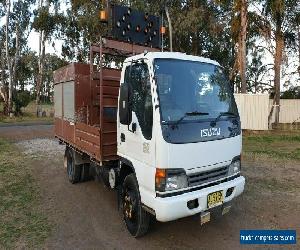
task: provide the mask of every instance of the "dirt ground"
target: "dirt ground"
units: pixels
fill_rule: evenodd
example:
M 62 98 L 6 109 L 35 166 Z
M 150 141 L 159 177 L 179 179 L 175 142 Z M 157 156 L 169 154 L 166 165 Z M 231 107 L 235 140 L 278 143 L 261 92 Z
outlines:
M 242 171 L 247 183 L 245 191 L 235 202 L 230 213 L 207 224 L 201 226 L 198 216 L 189 217 L 177 221 L 166 223 L 152 222 L 150 232 L 142 238 L 138 239 L 131 238 L 122 221 L 120 213 L 117 209 L 117 201 L 115 192 L 106 189 L 101 182 L 92 181 L 73 185 L 68 182 L 63 163 L 63 148 L 53 138 L 53 127 L 49 125 L 35 125 L 31 126 L 10 127 L 0 128 L 0 136 L 15 141 L 25 154 L 31 156 L 32 166 L 32 173 L 41 189 L 42 197 L 41 209 L 45 212 L 54 225 L 52 233 L 44 245 L 45 249 L 188 249 L 251 249 L 260 247 L 239 245 L 239 233 L 241 229 L 296 229 L 298 237 L 297 241 L 299 246 L 300 224 L 300 182 L 299 161 L 279 160 L 273 160 L 267 157 L 260 157 L 248 155 L 244 157 Z M 275 246 L 263 246 L 264 249 L 274 249 Z M 276 246 L 276 248 L 287 249 L 287 247 Z M 295 249 L 296 245 L 289 247 Z

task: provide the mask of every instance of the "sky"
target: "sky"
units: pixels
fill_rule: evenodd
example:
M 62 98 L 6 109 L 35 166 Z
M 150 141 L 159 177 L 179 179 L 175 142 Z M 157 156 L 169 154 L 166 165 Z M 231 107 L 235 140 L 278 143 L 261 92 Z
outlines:
M 46 43 L 45 52 L 48 53 L 55 54 L 59 56 L 61 56 L 62 41 L 60 40 L 55 40 L 55 45 L 53 48 L 52 43 L 51 41 L 50 43 L 48 42 Z M 34 51 L 38 52 L 39 46 L 39 33 L 32 30 L 28 38 L 28 44 L 30 48 Z
M 61 40 L 55 40 L 54 43 L 54 47 L 51 45 L 53 45 L 53 41 L 49 42 L 46 43 L 46 53 L 52 53 L 61 56 L 61 50 L 63 41 Z M 34 51 L 38 52 L 39 36 L 39 34 L 33 30 L 30 33 L 28 40 L 28 44 L 30 48 Z M 284 65 L 284 68 L 288 71 L 286 72 L 291 72 L 296 70 L 298 65 L 297 66 L 298 62 L 296 64 L 291 62 L 297 61 L 297 56 L 299 55 L 295 55 L 291 57 L 290 56 L 288 63 L 288 65 Z M 295 77 L 285 76 L 287 77 L 282 77 L 281 85 L 283 90 L 287 89 L 284 86 L 284 82 L 289 78 L 293 85 L 296 86 L 296 85 L 300 86 L 300 83 L 297 81 L 298 75 L 293 76 Z M 274 60 L 272 55 L 267 52 L 266 52 L 263 59 L 263 63 L 266 64 L 272 64 Z M 0 26 L 3 26 L 5 23 L 5 18 L 3 17 L 0 21 Z M 67 6 L 64 4 L 61 8 L 63 11 L 67 9 Z M 263 41 L 258 41 L 259 44 Z

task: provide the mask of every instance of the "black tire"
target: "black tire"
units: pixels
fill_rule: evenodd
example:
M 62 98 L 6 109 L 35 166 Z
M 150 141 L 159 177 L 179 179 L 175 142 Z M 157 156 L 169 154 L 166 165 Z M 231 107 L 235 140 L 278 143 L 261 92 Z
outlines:
M 80 165 L 76 165 L 75 162 L 74 152 L 72 149 L 68 148 L 67 148 L 65 152 L 65 154 L 67 161 L 67 173 L 69 181 L 73 184 L 77 183 L 80 181 L 81 173 L 81 167 Z
M 109 173 L 110 167 L 106 166 L 102 166 L 98 168 L 98 175 L 99 175 L 101 180 L 105 187 L 111 190 L 110 184 L 109 181 Z
M 125 179 L 123 183 L 122 198 L 121 200 L 122 204 L 123 218 L 127 228 L 131 235 L 137 238 L 142 236 L 148 232 L 150 220 L 150 215 L 142 207 L 140 195 L 138 185 L 135 174 L 129 174 Z
M 81 177 L 80 181 L 83 182 L 91 180 L 90 169 L 90 164 L 88 163 L 84 163 L 86 164 L 82 164 L 81 167 Z

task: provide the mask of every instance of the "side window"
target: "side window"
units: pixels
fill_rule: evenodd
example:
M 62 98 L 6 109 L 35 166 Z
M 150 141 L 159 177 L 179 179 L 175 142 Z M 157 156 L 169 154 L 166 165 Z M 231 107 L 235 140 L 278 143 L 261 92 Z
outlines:
M 136 114 L 143 136 L 148 140 L 152 139 L 153 116 L 152 98 L 151 93 L 151 87 L 149 73 L 147 65 L 143 63 L 133 64 L 131 67 L 130 83 L 132 92 L 131 96 L 132 106 L 132 111 Z

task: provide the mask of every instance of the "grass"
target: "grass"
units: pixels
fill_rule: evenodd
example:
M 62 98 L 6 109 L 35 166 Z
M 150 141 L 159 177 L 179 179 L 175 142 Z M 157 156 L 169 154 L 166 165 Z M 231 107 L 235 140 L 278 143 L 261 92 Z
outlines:
M 25 248 L 38 248 L 45 240 L 48 236 L 51 230 L 51 225 L 48 220 L 46 215 L 39 211 L 40 194 L 38 187 L 30 173 L 28 166 L 29 163 L 14 145 L 0 138 L 0 222 L 0 248 L 14 248 L 18 247 Z
M 36 122 L 40 121 L 51 122 L 53 121 L 53 117 L 50 117 L 50 112 L 53 112 L 54 108 L 52 104 L 45 104 L 41 105 L 43 111 L 46 111 L 47 117 L 37 117 L 36 114 L 36 105 L 34 101 L 31 101 L 28 106 L 24 108 L 22 108 L 23 115 L 21 116 L 16 116 L 11 118 L 6 116 L 1 115 L 2 109 L 3 109 L 3 105 L 4 104 L 0 103 L 0 123 L 13 123 L 32 122 Z
M 21 116 L 16 116 L 11 118 L 6 116 L 1 116 L 0 114 L 0 123 L 14 123 L 31 122 L 39 122 L 37 121 L 51 122 L 53 121 L 53 117 L 36 117 L 36 116 L 29 113 L 25 113 Z
M 243 152 L 246 154 L 252 153 L 253 154 L 263 154 L 274 158 L 287 159 L 300 160 L 300 131 L 289 133 L 285 132 L 279 133 L 278 132 L 273 134 L 268 133 L 264 134 L 248 135 L 243 136 Z

